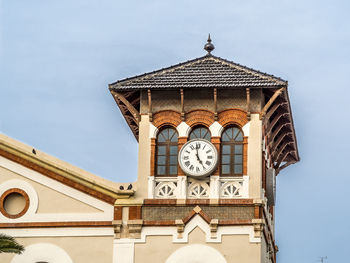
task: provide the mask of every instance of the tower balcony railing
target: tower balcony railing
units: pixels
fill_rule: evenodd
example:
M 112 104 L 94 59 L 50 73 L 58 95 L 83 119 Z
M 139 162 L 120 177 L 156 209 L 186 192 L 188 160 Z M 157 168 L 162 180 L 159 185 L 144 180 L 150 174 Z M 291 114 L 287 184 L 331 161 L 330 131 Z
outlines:
M 170 177 L 159 177 L 149 176 L 148 194 L 148 198 L 155 199 L 217 199 L 247 198 L 248 196 L 249 176 L 233 177 L 227 177 L 211 176 L 205 179 L 197 179 L 184 176 Z

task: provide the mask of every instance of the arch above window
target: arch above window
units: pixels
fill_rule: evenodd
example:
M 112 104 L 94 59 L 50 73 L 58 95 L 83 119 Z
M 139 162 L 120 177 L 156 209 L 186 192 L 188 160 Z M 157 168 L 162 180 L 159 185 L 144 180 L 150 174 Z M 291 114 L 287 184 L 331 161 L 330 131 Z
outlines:
M 177 163 L 178 147 L 178 136 L 177 131 L 173 128 L 169 127 L 165 127 L 159 132 L 157 137 L 156 158 L 156 176 L 173 176 L 177 175 L 177 169 L 178 161 Z
M 244 139 L 243 136 L 243 132 L 238 127 L 234 126 L 230 126 L 225 129 L 222 134 L 221 141 L 221 176 L 228 176 L 243 175 L 243 143 Z
M 210 141 L 211 137 L 211 133 L 210 133 L 209 129 L 203 126 L 196 126 L 198 127 L 194 127 L 194 128 L 191 132 L 189 136 L 189 140 L 200 138 L 205 139 L 209 141 Z

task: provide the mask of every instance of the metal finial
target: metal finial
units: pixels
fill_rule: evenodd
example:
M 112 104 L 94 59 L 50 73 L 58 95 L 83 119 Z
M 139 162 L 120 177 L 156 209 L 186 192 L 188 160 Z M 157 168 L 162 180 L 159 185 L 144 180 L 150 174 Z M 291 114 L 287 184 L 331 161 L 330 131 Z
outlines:
M 210 37 L 210 34 L 209 34 L 207 42 L 204 47 L 204 48 L 208 53 L 208 54 L 212 53 L 210 52 L 213 51 L 215 47 L 214 46 L 211 42 L 212 41 Z

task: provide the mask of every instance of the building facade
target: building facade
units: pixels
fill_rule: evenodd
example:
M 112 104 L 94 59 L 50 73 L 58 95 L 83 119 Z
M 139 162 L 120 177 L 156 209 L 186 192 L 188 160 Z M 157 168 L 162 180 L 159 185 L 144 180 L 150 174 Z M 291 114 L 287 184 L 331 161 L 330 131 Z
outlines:
M 280 171 L 299 160 L 296 140 L 288 94 L 288 83 L 281 79 L 212 55 L 213 46 L 209 37 L 204 49 L 208 52 L 205 56 L 149 73 L 115 82 L 109 85 L 109 89 L 125 119 L 139 144 L 138 179 L 132 185 L 110 182 L 81 170 L 4 136 L 0 136 L 0 231 L 14 236 L 27 247 L 26 252 L 20 256 L 0 255 L 1 262 L 61 262 L 108 262 L 119 263 L 160 262 L 172 263 L 210 262 L 229 263 L 276 262 L 277 248 L 274 237 L 275 178 Z

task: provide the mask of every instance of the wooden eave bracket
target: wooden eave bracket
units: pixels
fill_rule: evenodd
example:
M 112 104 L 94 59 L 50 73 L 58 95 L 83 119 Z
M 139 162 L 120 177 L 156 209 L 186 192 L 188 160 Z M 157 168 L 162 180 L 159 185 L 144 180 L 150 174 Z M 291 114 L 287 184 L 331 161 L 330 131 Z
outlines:
M 141 120 L 140 115 L 140 114 L 134 106 L 134 105 L 127 100 L 124 95 L 114 90 L 110 87 L 109 89 L 114 99 L 125 119 L 133 133 L 137 141 L 138 139 L 138 129 L 139 121 Z M 140 100 L 135 99 L 134 101 L 135 103 Z
M 262 120 L 265 116 L 267 111 L 272 104 L 285 89 L 285 87 L 284 87 L 282 88 L 281 88 L 276 91 L 275 92 L 269 100 L 265 105 L 261 111 L 260 114 L 260 120 Z
M 115 91 L 111 91 L 111 92 L 113 95 L 115 97 L 124 104 L 134 117 L 137 122 L 137 124 L 140 120 L 140 115 L 139 113 L 133 105 L 120 93 Z

